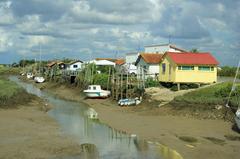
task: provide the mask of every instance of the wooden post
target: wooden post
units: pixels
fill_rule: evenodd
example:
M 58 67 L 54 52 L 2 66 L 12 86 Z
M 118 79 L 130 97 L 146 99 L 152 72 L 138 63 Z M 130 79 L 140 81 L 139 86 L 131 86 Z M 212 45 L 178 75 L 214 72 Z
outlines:
M 121 94 L 121 99 L 123 99 L 123 74 L 121 70 L 121 75 L 120 84 L 121 84 L 120 88 Z
M 109 90 L 109 86 L 111 73 L 111 69 L 110 71 L 111 66 L 109 66 L 108 81 L 107 86 L 107 90 Z
M 182 88 L 180 88 L 180 83 L 177 83 L 178 91 Z
M 126 98 L 128 98 L 128 70 L 127 72 L 126 85 Z

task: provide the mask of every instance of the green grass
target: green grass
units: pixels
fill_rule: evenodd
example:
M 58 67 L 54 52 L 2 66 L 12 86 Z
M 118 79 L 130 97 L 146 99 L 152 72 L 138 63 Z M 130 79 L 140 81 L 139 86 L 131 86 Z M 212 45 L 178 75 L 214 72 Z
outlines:
M 180 114 L 184 116 L 190 116 L 195 117 L 201 119 L 223 119 L 227 120 L 232 121 L 233 117 L 234 114 L 229 109 L 225 107 L 226 102 L 232 86 L 232 83 L 221 83 L 203 88 L 197 89 L 188 93 L 184 94 L 185 95 L 175 97 L 174 100 L 169 103 L 171 109 L 178 114 Z M 238 85 L 236 90 L 233 94 L 230 101 L 231 106 L 234 110 L 238 106 L 236 101 L 239 100 L 236 95 L 240 96 L 240 85 Z M 219 109 L 215 109 L 220 106 L 223 108 Z M 227 115 L 226 111 L 228 111 Z
M 215 105 L 224 105 L 226 101 L 231 88 L 231 83 L 222 83 L 200 89 L 190 92 L 182 96 L 179 96 L 174 99 L 172 103 L 176 103 L 173 105 L 178 105 L 182 107 L 182 108 L 187 107 L 189 107 L 189 105 L 198 105 L 199 109 L 211 109 L 215 107 Z M 201 105 L 204 107 L 199 107 L 199 105 Z M 231 98 L 234 99 L 234 98 L 235 97 Z
M 0 75 L 16 74 L 19 74 L 20 72 L 20 68 L 12 68 L 1 66 L 0 69 Z
M 24 89 L 20 87 L 15 83 L 7 80 L 3 78 L 0 78 L 0 108 L 14 108 L 21 104 L 25 104 L 27 102 L 31 101 L 34 97 L 34 96 L 27 93 Z

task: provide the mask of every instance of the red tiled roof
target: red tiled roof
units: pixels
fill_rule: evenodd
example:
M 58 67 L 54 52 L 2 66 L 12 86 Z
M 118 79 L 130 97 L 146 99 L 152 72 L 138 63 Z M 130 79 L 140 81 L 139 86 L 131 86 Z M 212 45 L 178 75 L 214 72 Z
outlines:
M 156 64 L 160 63 L 160 62 L 162 58 L 163 54 L 149 53 L 141 53 L 138 58 L 136 63 L 138 63 L 141 57 L 146 63 L 152 64 Z
M 166 52 L 166 56 L 168 56 L 177 64 L 188 64 L 205 65 L 217 65 L 219 64 L 217 60 L 209 53 L 193 53 L 189 52 L 179 53 L 170 52 Z
M 123 65 L 125 62 L 125 60 L 123 59 L 118 59 L 115 61 L 116 65 Z

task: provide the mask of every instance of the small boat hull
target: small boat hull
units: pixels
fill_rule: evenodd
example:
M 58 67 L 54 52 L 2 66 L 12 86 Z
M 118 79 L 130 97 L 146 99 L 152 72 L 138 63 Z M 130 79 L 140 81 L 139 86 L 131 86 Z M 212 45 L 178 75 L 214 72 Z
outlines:
M 46 80 L 42 77 L 35 77 L 34 79 L 36 83 L 42 83 Z
M 109 91 L 102 91 L 94 92 L 88 91 L 84 91 L 84 92 L 88 98 L 105 98 L 109 97 L 110 93 Z
M 238 109 L 238 111 L 236 113 L 236 117 L 235 118 L 236 124 L 239 130 L 240 130 L 240 109 Z
M 27 79 L 29 79 L 33 78 L 33 74 L 29 73 L 27 75 Z

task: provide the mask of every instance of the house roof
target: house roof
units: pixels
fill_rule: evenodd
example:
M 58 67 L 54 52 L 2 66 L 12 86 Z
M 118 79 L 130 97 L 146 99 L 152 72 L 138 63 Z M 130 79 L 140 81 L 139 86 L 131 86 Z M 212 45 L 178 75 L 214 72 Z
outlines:
M 209 53 L 196 53 L 186 52 L 180 53 L 170 52 L 166 52 L 163 57 L 168 56 L 172 59 L 174 63 L 179 64 L 184 64 L 188 65 L 192 64 L 201 65 L 217 65 L 219 64 L 217 60 Z
M 77 61 L 73 61 L 68 64 L 70 65 L 74 64 L 78 62 L 83 63 L 83 61 L 79 60 L 75 60 Z
M 118 59 L 115 61 L 116 65 L 123 65 L 125 62 L 125 60 L 123 59 Z
M 118 59 L 110 58 L 97 58 L 94 60 L 98 61 L 103 60 L 112 61 L 110 62 L 114 62 Z
M 57 62 L 53 61 L 49 63 L 48 62 L 47 67 L 51 67 L 55 65 L 56 63 Z
M 147 63 L 152 64 L 156 64 L 160 63 L 160 62 L 162 58 L 163 54 L 149 53 L 141 53 L 138 57 L 138 58 L 136 62 L 136 66 L 137 64 L 140 60 L 141 58 Z

